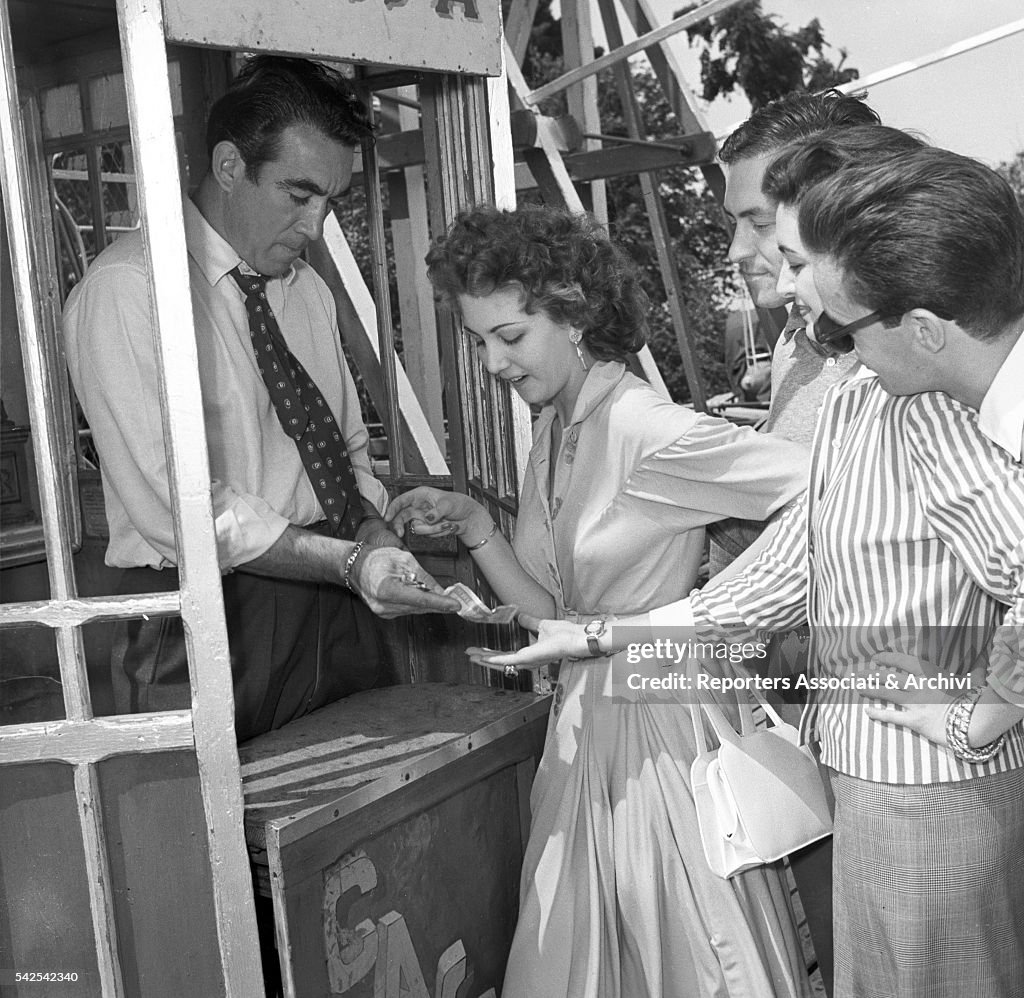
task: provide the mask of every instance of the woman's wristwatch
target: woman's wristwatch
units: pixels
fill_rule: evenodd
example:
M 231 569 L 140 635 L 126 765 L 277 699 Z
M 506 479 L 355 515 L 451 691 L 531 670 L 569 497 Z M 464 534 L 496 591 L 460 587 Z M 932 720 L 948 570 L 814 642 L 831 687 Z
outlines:
M 603 657 L 605 654 L 600 647 L 599 640 L 606 632 L 607 626 L 607 617 L 598 617 L 585 624 L 584 629 L 588 647 L 591 657 Z

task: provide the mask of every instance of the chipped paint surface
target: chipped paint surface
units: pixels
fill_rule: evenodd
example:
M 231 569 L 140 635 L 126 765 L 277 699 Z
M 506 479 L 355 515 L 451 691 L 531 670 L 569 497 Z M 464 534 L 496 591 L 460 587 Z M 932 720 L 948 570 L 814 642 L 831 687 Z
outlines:
M 217 4 L 187 0 L 164 0 L 167 39 L 171 41 L 253 51 L 259 50 L 426 70 L 493 76 L 501 74 L 501 39 L 500 6 L 493 0 L 293 0 L 255 7 L 247 0 L 224 0 Z

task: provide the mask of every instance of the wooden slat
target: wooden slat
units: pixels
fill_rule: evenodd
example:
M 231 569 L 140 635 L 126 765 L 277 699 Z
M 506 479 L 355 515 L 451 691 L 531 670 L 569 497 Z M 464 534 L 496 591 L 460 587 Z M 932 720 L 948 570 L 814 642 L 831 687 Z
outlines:
M 573 69 L 591 62 L 594 57 L 594 46 L 590 0 L 563 0 L 561 26 L 565 68 Z M 590 76 L 566 89 L 569 114 L 579 123 L 584 133 L 595 133 L 601 131 L 601 122 L 598 104 L 598 88 L 596 76 Z M 599 178 L 591 181 L 589 185 L 590 210 L 596 219 L 607 228 L 608 220 L 607 192 L 604 180 Z M 600 140 L 586 139 L 584 148 L 591 150 L 600 148 Z
M 631 42 L 617 47 L 611 52 L 563 75 L 528 94 L 527 103 L 532 106 L 591 76 L 620 63 L 637 53 L 656 44 L 688 28 L 745 0 L 712 0 L 697 9 L 645 34 Z
M 560 152 L 557 148 L 549 131 L 545 129 L 538 129 L 539 150 L 533 154 L 527 153 L 527 160 L 543 192 L 546 187 L 559 191 L 561 203 L 571 211 L 583 212 L 584 206 L 563 163 Z M 506 68 L 511 92 L 519 105 L 526 106 L 530 95 L 528 86 L 519 66 L 511 60 L 511 54 L 506 46 Z
M 21 626 L 32 624 L 56 628 L 79 626 L 99 620 L 119 620 L 142 616 L 166 616 L 180 613 L 180 594 L 176 591 L 157 594 L 83 598 L 26 602 L 0 605 L 0 627 Z
M 572 181 L 584 181 L 596 176 L 608 178 L 696 166 L 705 164 L 716 155 L 714 139 L 710 132 L 700 134 L 669 138 L 656 143 L 635 145 L 615 144 L 593 152 L 573 153 L 562 157 Z
M 570 177 L 575 181 L 588 181 L 598 178 L 609 178 L 642 172 L 690 166 L 713 167 L 720 172 L 720 167 L 710 163 L 716 152 L 714 136 L 708 131 L 668 137 L 654 143 L 646 143 L 639 146 L 613 145 L 584 152 L 577 151 L 581 138 L 568 132 L 571 118 L 553 118 L 519 109 L 512 118 L 513 127 L 522 122 L 522 115 L 529 114 L 536 121 L 528 141 L 520 134 L 513 133 L 513 153 L 527 151 L 531 144 L 540 149 L 542 133 L 546 133 L 550 141 L 550 147 L 560 153 Z M 379 169 L 387 171 L 424 165 L 425 157 L 422 132 L 418 128 L 393 135 L 383 135 L 378 141 Z M 494 153 L 496 180 L 503 157 L 500 149 Z M 499 93 L 501 88 L 488 77 L 488 93 Z M 353 183 L 361 182 L 362 176 L 360 167 L 353 175 Z M 489 106 L 499 108 L 496 96 Z M 502 207 L 509 206 L 510 202 L 502 201 Z
M 954 44 L 913 59 L 899 63 L 837 87 L 840 92 L 848 94 L 892 80 L 945 60 L 974 50 L 1024 31 L 1024 17 L 1001 26 L 970 37 Z
M 48 352 L 46 397 L 60 401 L 52 413 L 55 451 L 58 461 L 55 471 L 59 478 L 58 497 L 62 504 L 62 521 L 68 528 L 68 545 L 76 552 L 82 543 L 82 525 L 77 486 L 77 430 L 74 417 L 74 406 L 61 332 L 61 313 L 62 293 L 59 270 L 52 265 L 58 259 L 52 215 L 52 194 L 48 172 L 49 158 L 44 151 L 40 110 L 37 90 L 28 95 L 22 95 L 22 116 L 29 170 L 28 178 L 32 202 L 37 221 L 34 245 L 37 279 L 45 283 L 39 303 L 42 328 L 47 331 L 45 343 Z
M 694 406 L 699 411 L 706 411 L 707 407 L 703 383 L 687 330 L 687 322 L 680 278 L 668 229 L 668 222 L 656 177 L 648 173 L 640 173 L 639 179 L 651 227 L 652 236 L 672 318 L 680 354 Z M 645 139 L 645 131 L 627 63 L 620 62 L 613 67 L 624 118 L 630 138 Z M 621 46 L 623 40 L 613 0 L 599 0 L 606 36 L 612 46 Z
M 539 5 L 539 0 L 513 0 L 504 29 L 504 35 L 516 64 L 521 65 L 526 54 L 537 9 Z
M 400 312 L 402 321 L 404 366 L 418 403 L 443 455 L 445 434 L 440 363 L 432 289 L 424 277 L 425 259 L 430 243 L 425 178 L 421 160 L 420 165 L 389 173 L 391 220 Z M 414 131 L 419 135 L 422 156 L 422 135 L 419 131 L 419 110 L 417 106 L 397 105 L 396 123 L 400 129 Z M 412 99 L 418 96 L 414 87 L 405 87 L 398 95 Z M 398 209 L 404 204 L 404 213 Z
M 242 802 L 229 655 L 212 512 L 209 470 L 188 269 L 161 6 L 149 0 L 118 0 L 118 13 L 134 149 L 137 159 L 145 248 L 150 267 L 151 295 L 155 311 L 158 373 L 166 394 L 161 398 L 182 590 L 181 608 L 189 660 L 196 750 L 207 829 L 215 914 L 226 998 L 245 998 L 264 993 L 248 861 L 241 824 Z
M 11 725 L 0 728 L 0 753 L 5 763 L 59 761 L 81 766 L 95 763 L 112 756 L 137 752 L 152 753 L 192 747 L 194 743 L 190 711 L 170 711 L 161 713 L 127 715 L 83 721 L 62 720 Z
M 378 349 L 383 379 L 385 408 L 379 414 L 383 420 L 389 437 L 389 460 L 392 479 L 401 482 L 406 466 L 397 381 L 394 333 L 391 311 L 389 277 L 383 215 L 384 209 L 375 149 L 372 143 L 364 143 L 362 151 L 364 189 L 366 196 L 366 211 L 371 257 L 371 272 L 376 306 Z
M 377 391 L 370 391 L 376 406 L 383 408 L 383 383 L 380 374 L 379 340 L 376 334 L 378 321 L 375 301 L 359 271 L 357 262 L 335 217 L 330 214 L 325 221 L 321 245 L 338 274 L 340 285 L 330 282 L 336 294 L 340 291 L 350 308 L 355 324 L 345 324 L 345 340 L 352 350 L 369 389 L 376 383 Z M 429 423 L 403 367 L 399 363 L 395 368 L 400 413 L 413 443 L 414 452 L 430 475 L 446 475 L 450 473 L 444 454 L 434 437 Z
M 493 166 L 493 195 L 495 206 L 513 211 L 517 203 L 514 152 L 512 139 L 511 110 L 506 62 L 510 48 L 503 50 L 501 77 L 487 80 L 487 93 L 489 136 Z M 532 417 L 528 406 L 517 394 L 509 393 L 508 398 L 508 431 L 514 450 L 515 475 L 513 491 L 517 497 L 525 478 L 532 441 Z
M 125 990 L 117 949 L 118 936 L 116 923 L 110 866 L 100 807 L 100 791 L 96 767 L 91 764 L 75 765 L 74 772 L 75 795 L 83 839 L 84 858 L 89 886 L 90 911 L 97 944 L 98 973 L 105 998 L 123 998 Z M 73 725 L 78 731 L 90 722 Z
M 508 98 L 508 80 L 505 62 L 506 50 L 502 58 L 502 72 L 498 78 L 488 78 L 486 83 L 490 150 L 491 154 L 495 205 L 501 208 L 512 210 L 516 205 L 514 150 L 512 141 L 511 110 Z
M 48 391 L 52 386 L 47 358 L 45 318 L 42 305 L 53 291 L 40 275 L 43 264 L 32 249 L 42 238 L 35 235 L 44 225 L 52 226 L 47 202 L 39 204 L 33 196 L 27 147 L 21 121 L 7 7 L 0 9 L 0 140 L 2 144 L 2 191 L 6 212 L 15 295 L 22 342 L 25 383 L 31 416 L 33 444 L 51 595 L 60 601 L 76 595 L 70 540 L 71 528 L 67 514 L 71 502 L 63 494 L 68 485 L 66 477 L 57 473 L 62 461 L 56 406 Z M 59 628 L 55 636 L 61 670 L 66 714 L 71 720 L 92 717 L 92 712 L 83 643 L 79 632 L 69 628 Z M 56 329 L 49 329 L 50 338 L 57 336 Z

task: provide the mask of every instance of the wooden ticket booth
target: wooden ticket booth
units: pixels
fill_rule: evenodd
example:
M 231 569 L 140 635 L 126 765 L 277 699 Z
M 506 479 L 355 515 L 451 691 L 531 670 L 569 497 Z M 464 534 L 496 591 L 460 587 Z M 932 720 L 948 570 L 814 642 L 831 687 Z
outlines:
M 379 118 L 380 136 L 357 165 L 360 206 L 350 217 L 332 217 L 311 261 L 333 288 L 345 347 L 363 388 L 367 422 L 380 423 L 377 474 L 394 493 L 421 482 L 464 489 L 487 503 L 504 529 L 510 528 L 529 439 L 529 411 L 485 374 L 447 316 L 436 311 L 421 265 L 428 243 L 465 205 L 514 201 L 514 169 L 499 4 L 480 0 L 291 0 L 287 3 L 193 0 L 7 0 L 0 8 L 0 129 L 5 227 L 0 256 L 4 484 L 0 555 L 0 988 L 3 995 L 245 996 L 264 993 L 252 887 L 274 901 L 285 995 L 482 995 L 499 985 L 512 927 L 532 776 L 543 738 L 548 701 L 525 686 L 494 687 L 461 653 L 482 638 L 455 618 L 419 618 L 391 630 L 392 686 L 327 709 L 331 713 L 238 750 L 232 735 L 232 704 L 180 201 L 205 170 L 204 119 L 242 54 L 261 51 L 324 59 L 344 66 Z M 106 538 L 97 456 L 67 380 L 59 330 L 60 306 L 90 261 L 120 233 L 141 225 L 150 262 L 163 392 L 159 401 L 172 482 L 180 590 L 117 598 L 103 560 Z M 188 629 L 193 710 L 113 716 L 107 665 L 113 621 L 179 613 Z M 437 578 L 475 583 L 468 557 L 438 541 L 416 553 Z M 508 629 L 486 633 L 491 646 L 519 639 Z

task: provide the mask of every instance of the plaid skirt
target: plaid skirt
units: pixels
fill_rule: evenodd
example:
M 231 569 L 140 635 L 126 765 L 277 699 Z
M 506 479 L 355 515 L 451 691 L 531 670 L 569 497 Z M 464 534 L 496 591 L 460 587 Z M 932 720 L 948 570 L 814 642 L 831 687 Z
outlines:
M 835 796 L 834 859 L 835 998 L 967 998 L 1024 998 L 1024 769 L 988 777 L 922 786 L 871 783 L 832 771 L 830 775 Z

